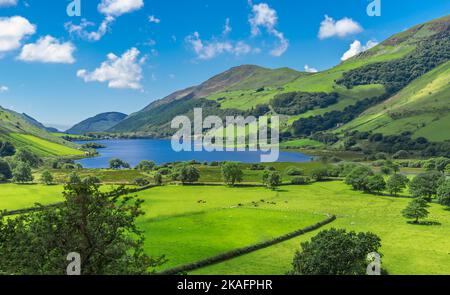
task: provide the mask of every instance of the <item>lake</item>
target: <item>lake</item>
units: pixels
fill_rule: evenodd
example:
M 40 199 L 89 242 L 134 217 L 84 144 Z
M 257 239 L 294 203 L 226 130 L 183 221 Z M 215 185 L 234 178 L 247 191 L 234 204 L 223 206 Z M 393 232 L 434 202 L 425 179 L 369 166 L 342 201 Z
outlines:
M 208 162 L 219 161 L 217 162 L 230 161 L 248 163 L 259 163 L 262 152 L 252 152 L 248 151 L 242 152 L 220 152 L 216 151 L 212 152 L 176 152 L 172 150 L 171 144 L 171 140 L 145 139 L 125 139 L 121 140 L 98 140 L 94 142 L 106 145 L 106 148 L 98 149 L 100 156 L 91 158 L 87 158 L 76 161 L 81 164 L 86 168 L 109 168 L 109 159 L 118 158 L 127 162 L 133 167 L 138 164 L 141 160 L 151 160 L 158 164 L 162 164 L 171 162 L 175 162 L 195 160 L 199 162 Z M 296 152 L 288 152 L 280 151 L 278 162 L 308 162 L 312 160 L 312 157 Z M 78 141 L 77 143 L 82 144 L 87 142 Z

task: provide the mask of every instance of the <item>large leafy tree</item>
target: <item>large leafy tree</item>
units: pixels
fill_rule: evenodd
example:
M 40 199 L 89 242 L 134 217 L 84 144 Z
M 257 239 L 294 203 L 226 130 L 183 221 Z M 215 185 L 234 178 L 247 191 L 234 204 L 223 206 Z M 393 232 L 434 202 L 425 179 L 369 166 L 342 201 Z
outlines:
M 228 162 L 223 164 L 221 168 L 222 174 L 223 179 L 226 184 L 234 186 L 237 183 L 242 182 L 243 178 L 243 172 L 239 164 L 237 163 Z
M 368 180 L 370 176 L 373 176 L 373 172 L 369 167 L 363 166 L 358 166 L 351 170 L 351 172 L 347 174 L 345 179 L 345 183 L 352 186 L 355 190 L 367 191 L 369 190 L 368 185 Z
M 403 216 L 407 219 L 414 219 L 413 223 L 418 224 L 420 219 L 426 218 L 429 214 L 428 210 L 427 209 L 429 206 L 427 202 L 424 198 L 416 198 L 411 201 L 408 205 L 402 212 Z
M 301 244 L 301 251 L 297 251 L 293 260 L 293 269 L 291 273 L 295 275 L 361 275 L 365 274 L 368 266 L 367 255 L 374 252 L 378 252 L 378 250 L 381 246 L 381 241 L 379 237 L 372 233 L 363 233 L 347 232 L 343 229 L 331 229 L 320 232 L 317 236 L 312 238 L 310 242 L 305 242 Z
M 279 186 L 282 184 L 282 179 L 281 174 L 277 171 L 275 171 L 265 170 L 263 174 L 263 184 L 265 184 L 267 188 L 274 190 Z
M 123 187 L 108 193 L 101 192 L 97 183 L 88 177 L 87 179 L 66 185 L 64 193 L 65 201 L 56 208 L 43 208 L 38 212 L 21 215 L 14 218 L 6 218 L 0 215 L 0 273 L 17 275 L 24 274 L 52 274 L 61 275 L 65 274 L 68 262 L 66 260 L 68 254 L 74 252 L 79 253 L 81 257 L 81 274 L 86 275 L 145 274 L 151 272 L 153 268 L 163 262 L 162 258 L 155 260 L 146 255 L 143 248 L 144 238 L 143 232 L 136 226 L 136 219 L 143 214 L 141 207 L 142 201 L 129 195 Z
M 385 190 L 386 186 L 386 183 L 383 177 L 383 176 L 376 174 L 378 175 L 369 176 L 367 180 L 367 188 L 369 192 L 374 192 L 379 194 L 380 193 Z
M 15 154 L 16 150 L 15 148 L 10 142 L 6 141 L 0 141 L 0 157 L 3 157 L 12 156 Z
M 120 159 L 114 158 L 109 161 L 109 167 L 112 169 L 122 169 L 122 168 L 126 169 L 130 168 L 130 165 L 126 162 Z
M 145 171 L 151 171 L 155 169 L 156 167 L 156 166 L 155 162 L 146 160 L 141 160 L 135 168 L 136 170 Z
M 414 197 L 419 198 L 424 198 L 429 201 L 437 194 L 437 189 L 444 180 L 443 175 L 437 171 L 428 171 L 430 172 L 423 173 L 416 176 L 411 182 L 409 186 L 410 192 Z
M 10 167 L 8 163 L 5 161 L 1 159 L 0 160 L 0 181 L 1 181 L 3 177 L 3 180 L 7 180 L 12 178 L 12 172 Z
M 450 206 L 450 179 L 447 179 L 446 181 L 441 184 L 437 191 L 438 201 L 441 204 L 446 206 Z
M 390 177 L 389 178 L 386 184 L 386 187 L 390 194 L 396 196 L 405 189 L 408 183 L 409 183 L 409 179 L 405 176 L 401 174 L 395 174 Z
M 20 162 L 25 163 L 34 168 L 35 168 L 39 167 L 42 163 L 42 159 L 38 156 L 29 150 L 25 148 L 19 148 L 16 153 L 14 157 L 16 161 Z
M 30 182 L 34 180 L 30 166 L 26 163 L 21 162 L 17 164 L 17 165 L 14 169 L 12 175 L 13 173 L 13 182 L 20 183 Z

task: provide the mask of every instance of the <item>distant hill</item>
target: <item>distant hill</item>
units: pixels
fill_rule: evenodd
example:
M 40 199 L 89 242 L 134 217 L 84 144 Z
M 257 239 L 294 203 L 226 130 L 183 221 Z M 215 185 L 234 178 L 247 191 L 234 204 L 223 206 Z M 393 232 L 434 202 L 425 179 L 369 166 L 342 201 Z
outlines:
M 40 127 L 36 126 L 35 120 L 30 122 L 31 117 L 0 107 L 0 140 L 10 142 L 17 148 L 24 147 L 41 156 L 47 157 L 52 156 L 80 156 L 85 155 L 83 151 L 79 150 L 79 146 L 70 142 L 64 140 L 53 135 Z
M 306 137 L 318 132 L 329 131 L 345 136 L 345 131 L 357 130 L 390 134 L 404 130 L 412 132 L 415 137 L 420 136 L 435 141 L 442 141 L 450 139 L 450 133 L 440 131 L 449 126 L 450 111 L 448 107 L 450 98 L 447 63 L 450 59 L 450 15 L 414 27 L 392 36 L 373 48 L 349 59 L 330 69 L 316 73 L 303 73 L 288 68 L 268 69 L 252 65 L 245 65 L 229 69 L 196 86 L 181 90 L 153 103 L 126 118 L 107 131 L 115 132 L 151 135 L 161 137 L 170 136 L 176 130 L 170 129 L 170 122 L 177 115 L 191 116 L 194 107 L 202 107 L 204 115 L 217 115 L 223 117 L 229 115 L 248 115 L 277 114 L 281 116 L 283 133 L 295 137 Z M 306 127 L 306 131 L 298 130 Z
M 75 125 L 71 128 L 66 131 L 66 133 L 73 134 L 83 134 L 93 132 L 103 132 L 111 128 L 121 121 L 127 117 L 127 115 L 122 113 L 116 112 L 109 112 L 105 113 L 102 113 L 95 116 L 87 119 Z
M 48 127 L 45 126 L 41 123 L 32 117 L 28 115 L 25 113 L 22 114 L 23 118 L 33 125 L 39 128 L 52 133 L 53 132 L 58 132 L 58 130 L 56 128 Z

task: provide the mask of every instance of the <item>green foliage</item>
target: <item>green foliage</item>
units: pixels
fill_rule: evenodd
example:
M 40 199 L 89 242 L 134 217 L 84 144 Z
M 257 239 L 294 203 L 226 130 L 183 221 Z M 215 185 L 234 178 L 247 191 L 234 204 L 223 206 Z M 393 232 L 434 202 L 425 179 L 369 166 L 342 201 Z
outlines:
M 243 172 L 239 164 L 240 163 L 227 162 L 223 164 L 222 163 L 221 169 L 222 175 L 224 182 L 228 185 L 234 186 L 237 183 L 242 182 L 243 178 Z
M 129 169 L 130 167 L 131 166 L 127 163 L 119 159 L 115 158 L 110 160 L 109 161 L 109 167 L 112 169 Z
M 291 274 L 298 275 L 365 275 L 368 264 L 368 254 L 378 251 L 381 246 L 381 239 L 371 232 L 363 233 L 347 232 L 343 229 L 329 229 L 321 232 L 310 240 L 310 242 L 305 242 L 301 244 L 302 250 L 296 252 L 292 265 L 293 267 Z
M 450 179 L 447 179 L 440 185 L 437 191 L 438 202 L 443 205 L 448 206 L 450 206 Z
M 281 174 L 277 171 L 275 171 L 265 170 L 263 174 L 263 181 L 262 179 L 263 184 L 265 184 L 267 188 L 274 190 L 279 186 L 282 184 L 282 179 Z
M 304 113 L 317 107 L 324 108 L 330 105 L 334 104 L 338 102 L 339 95 L 335 92 L 331 93 L 323 93 L 295 92 L 291 92 L 289 93 L 283 93 L 275 96 L 273 100 L 270 101 L 270 103 L 273 108 L 277 113 L 287 115 L 298 115 Z
M 12 143 L 11 143 L 7 141 L 0 141 L 0 157 L 3 157 L 12 156 L 15 154 L 16 150 Z
M 286 175 L 293 176 L 300 176 L 304 175 L 304 171 L 298 168 L 294 167 L 288 167 L 285 171 Z
M 162 185 L 163 181 L 163 177 L 161 173 L 160 172 L 156 172 L 154 176 L 154 181 L 157 186 L 158 186 Z
M 313 169 L 311 172 L 311 176 L 314 180 L 318 181 L 322 181 L 323 180 L 327 177 L 329 176 L 329 175 L 328 171 L 329 167 L 320 167 Z
M 352 186 L 355 190 L 365 191 L 365 192 L 369 191 L 368 184 L 368 180 L 370 176 L 373 176 L 373 172 L 369 167 L 363 166 L 359 166 L 357 167 L 356 167 L 347 175 L 345 179 L 345 183 Z
M 7 180 L 12 178 L 13 177 L 12 172 L 10 166 L 7 162 L 2 159 L 0 159 L 0 174 L 1 174 L 3 178 L 1 181 Z
M 416 198 L 423 198 L 429 201 L 437 194 L 437 189 L 443 180 L 443 175 L 436 171 L 427 171 L 429 172 L 422 173 L 413 178 L 413 179 L 410 183 L 409 188 L 411 195 Z
M 380 193 L 385 190 L 386 186 L 386 183 L 383 177 L 383 176 L 376 174 L 378 175 L 369 176 L 367 180 L 367 188 L 368 192 L 374 192 L 379 194 Z
M 12 181 L 16 183 L 21 183 L 30 182 L 34 180 L 30 166 L 26 163 L 21 162 L 17 164 L 12 173 L 13 175 Z
M 75 184 L 81 182 L 81 178 L 80 177 L 76 172 L 73 172 L 69 174 L 67 182 L 69 184 Z
M 403 216 L 407 219 L 414 219 L 413 223 L 418 224 L 420 219 L 426 218 L 429 214 L 428 210 L 429 206 L 428 202 L 423 198 L 418 197 L 412 200 L 408 205 L 402 212 Z
M 182 182 L 184 184 L 190 183 L 194 183 L 198 181 L 200 177 L 200 173 L 198 169 L 194 166 L 192 165 L 182 165 L 181 167 L 175 168 L 175 169 L 172 173 L 172 179 L 175 180 Z
M 134 184 L 138 185 L 136 186 L 141 186 L 141 187 L 149 185 L 150 183 L 147 179 L 143 178 L 138 178 L 134 180 Z
M 47 170 L 46 170 L 42 172 L 41 177 L 41 182 L 47 185 L 49 185 L 53 183 L 54 179 L 53 175 Z
M 156 166 L 155 162 L 146 160 L 143 160 L 138 163 L 138 165 L 134 168 L 141 171 L 151 171 L 155 169 L 156 167 Z
M 310 179 L 307 177 L 301 176 L 297 176 L 299 177 L 295 177 L 291 180 L 291 184 L 294 185 L 305 185 L 310 183 Z
M 144 234 L 136 227 L 136 219 L 144 214 L 141 209 L 142 201 L 126 195 L 127 191 L 122 188 L 106 193 L 100 192 L 99 186 L 88 179 L 84 181 L 66 185 L 64 193 L 65 201 L 57 208 L 47 208 L 38 212 L 20 215 L 15 218 L 5 218 L 0 215 L 0 272 L 15 275 L 27 274 L 44 275 L 65 275 L 67 264 L 66 258 L 69 253 L 76 252 L 80 254 L 82 260 L 81 273 L 85 275 L 147 274 L 150 269 L 160 264 L 163 260 L 153 260 L 144 253 Z
M 35 168 L 39 167 L 42 163 L 42 159 L 40 157 L 33 153 L 29 150 L 25 148 L 19 148 L 16 152 L 14 159 L 19 162 L 25 163 L 34 168 Z
M 409 183 L 409 179 L 405 176 L 401 174 L 395 174 L 391 176 L 390 176 L 386 184 L 386 187 L 390 194 L 396 196 L 405 189 L 408 183 Z

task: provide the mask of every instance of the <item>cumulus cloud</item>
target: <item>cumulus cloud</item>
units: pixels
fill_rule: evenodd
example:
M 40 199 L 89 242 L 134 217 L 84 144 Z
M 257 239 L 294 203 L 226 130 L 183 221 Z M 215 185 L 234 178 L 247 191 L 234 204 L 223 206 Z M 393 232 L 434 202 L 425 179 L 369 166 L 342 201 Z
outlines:
M 200 38 L 200 34 L 198 32 L 194 32 L 193 34 L 186 37 L 186 42 L 192 49 L 196 54 L 198 59 L 204 60 L 208 60 L 213 58 L 224 53 L 229 53 L 237 56 L 247 54 L 251 52 L 253 48 L 246 43 L 242 41 L 234 42 L 226 40 L 216 40 L 204 41 Z
M 119 57 L 112 53 L 107 54 L 107 60 L 101 64 L 99 68 L 96 69 L 92 72 L 82 69 L 77 72 L 77 77 L 81 78 L 86 82 L 107 82 L 109 88 L 126 89 L 142 89 L 140 82 L 142 79 L 142 66 L 145 62 L 145 57 L 141 58 L 139 57 L 140 53 L 139 50 L 133 47 L 124 53 Z
M 6 86 L 2 85 L 0 85 L 0 93 L 3 93 L 8 91 L 10 89 Z
M 24 45 L 20 54 L 18 58 L 23 61 L 35 62 L 52 63 L 63 63 L 70 64 L 75 62 L 75 58 L 72 56 L 75 50 L 75 46 L 71 42 L 67 42 L 63 43 L 48 34 L 47 36 L 40 38 L 36 43 L 32 43 Z
M 21 41 L 27 36 L 35 34 L 36 29 L 35 25 L 32 25 L 27 19 L 20 16 L 14 16 L 12 17 L 6 17 L 0 18 L 0 53 L 16 49 L 21 46 Z
M 305 72 L 310 73 L 317 73 L 318 71 L 316 68 L 312 67 L 308 66 L 310 65 L 305 65 L 304 68 Z
M 321 24 L 318 36 L 320 39 L 324 39 L 334 37 L 334 36 L 343 37 L 350 35 L 359 33 L 363 31 L 363 29 L 361 25 L 355 21 L 351 19 L 346 17 L 341 19 L 337 21 L 325 14 L 325 19 L 321 23 Z
M 151 23 L 159 24 L 161 21 L 160 19 L 153 15 L 152 15 L 148 17 L 148 21 Z
M 116 19 L 118 17 L 124 14 L 132 12 L 138 10 L 144 6 L 143 0 L 102 0 L 98 7 L 98 11 L 104 15 L 105 17 L 99 26 L 97 30 L 93 31 L 89 31 L 86 29 L 95 25 L 95 24 L 84 19 L 81 20 L 80 24 L 75 24 L 71 22 L 67 22 L 65 25 L 66 30 L 71 34 L 74 34 L 83 39 L 91 41 L 97 41 L 101 39 L 108 31 Z
M 124 14 L 127 13 L 141 9 L 144 5 L 144 4 L 143 0 L 102 0 L 100 4 L 98 6 L 98 11 L 105 15 L 114 16 L 116 17 Z
M 17 5 L 17 0 L 0 0 L 0 7 L 8 7 Z
M 265 29 L 267 33 L 273 36 L 278 39 L 279 45 L 270 52 L 274 56 L 281 56 L 288 49 L 289 45 L 289 41 L 285 38 L 284 34 L 276 29 L 276 25 L 278 24 L 278 16 L 276 10 L 270 8 L 268 4 L 264 3 L 260 3 L 252 6 L 252 13 L 250 16 L 249 20 L 251 27 L 251 32 L 252 36 L 256 36 L 261 34 L 261 29 Z
M 341 61 L 344 61 L 350 59 L 350 58 L 370 49 L 378 45 L 378 42 L 377 42 L 373 40 L 369 40 L 364 46 L 360 41 L 356 40 L 350 45 L 350 46 L 349 50 L 345 52 L 341 58 Z

